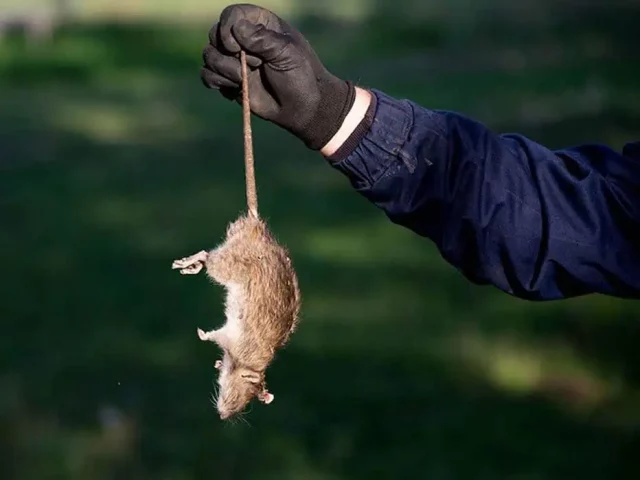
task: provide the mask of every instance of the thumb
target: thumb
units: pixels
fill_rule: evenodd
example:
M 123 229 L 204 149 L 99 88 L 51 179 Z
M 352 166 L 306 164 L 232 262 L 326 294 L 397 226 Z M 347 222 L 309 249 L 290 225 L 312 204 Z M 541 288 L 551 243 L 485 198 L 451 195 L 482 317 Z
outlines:
M 284 50 L 290 43 L 290 38 L 286 35 L 267 29 L 263 24 L 255 24 L 243 19 L 237 22 L 232 28 L 232 33 L 238 43 L 248 54 L 252 54 L 269 63 L 279 59 L 282 55 Z

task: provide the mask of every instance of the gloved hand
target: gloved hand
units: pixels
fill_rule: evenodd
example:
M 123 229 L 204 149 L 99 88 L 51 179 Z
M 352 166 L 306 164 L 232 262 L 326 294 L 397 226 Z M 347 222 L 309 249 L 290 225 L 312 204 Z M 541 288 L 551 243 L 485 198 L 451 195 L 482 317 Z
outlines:
M 206 87 L 218 90 L 227 98 L 241 102 L 241 69 L 239 55 L 241 49 L 246 50 L 249 75 L 250 108 L 253 113 L 285 129 L 303 141 L 310 149 L 319 150 L 329 141 L 338 130 L 354 102 L 355 90 L 352 83 L 341 80 L 327 71 L 308 42 L 301 33 L 270 11 L 251 4 L 237 4 L 226 7 L 222 12 L 218 23 L 214 24 L 209 33 L 209 43 L 203 51 L 204 66 L 201 71 L 201 77 Z

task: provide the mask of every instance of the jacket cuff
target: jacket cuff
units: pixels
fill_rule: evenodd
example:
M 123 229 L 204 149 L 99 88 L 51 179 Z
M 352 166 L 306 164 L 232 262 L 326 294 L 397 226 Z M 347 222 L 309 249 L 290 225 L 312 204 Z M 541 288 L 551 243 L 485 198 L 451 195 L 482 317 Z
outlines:
M 332 156 L 328 157 L 330 164 L 349 178 L 355 189 L 360 190 L 369 188 L 392 167 L 396 166 L 401 167 L 405 166 L 403 147 L 413 126 L 413 111 L 409 102 L 405 100 L 397 100 L 376 89 L 370 91 L 372 95 L 372 100 L 365 117 L 349 138 Z
M 376 110 L 377 102 L 376 96 L 372 94 L 370 103 L 364 117 L 347 139 L 332 155 L 326 157 L 329 162 L 338 162 L 342 161 L 354 151 L 368 132 L 373 122 Z

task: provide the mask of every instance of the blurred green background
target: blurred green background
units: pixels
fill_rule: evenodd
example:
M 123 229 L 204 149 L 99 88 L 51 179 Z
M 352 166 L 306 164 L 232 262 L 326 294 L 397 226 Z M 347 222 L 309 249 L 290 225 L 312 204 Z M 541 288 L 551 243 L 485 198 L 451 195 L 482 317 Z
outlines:
M 594 296 L 543 305 L 516 300 L 492 288 L 472 286 L 442 260 L 432 243 L 394 225 L 349 187 L 347 180 L 278 128 L 256 119 L 253 123 L 261 209 L 280 240 L 291 248 L 304 298 L 301 328 L 267 373 L 276 401 L 270 406 L 255 404 L 242 422 L 222 423 L 210 403 L 218 349 L 197 339 L 196 327 L 211 328 L 222 322 L 221 290 L 200 277 L 182 277 L 170 268 L 172 260 L 218 244 L 226 226 L 245 208 L 240 108 L 201 86 L 199 68 L 208 29 L 227 2 L 198 0 L 164 1 L 86 1 L 3 0 L 0 9 L 0 259 L 3 276 L 0 292 L 0 478 L 26 480 L 63 479 L 418 479 L 443 480 L 640 479 L 640 324 L 638 303 Z M 333 73 L 429 107 L 461 111 L 502 132 L 520 132 L 554 148 L 598 140 L 620 149 L 624 142 L 640 138 L 639 2 L 402 0 L 267 1 L 261 2 L 303 30 Z M 26 37 L 13 27 L 25 21 L 29 27 Z

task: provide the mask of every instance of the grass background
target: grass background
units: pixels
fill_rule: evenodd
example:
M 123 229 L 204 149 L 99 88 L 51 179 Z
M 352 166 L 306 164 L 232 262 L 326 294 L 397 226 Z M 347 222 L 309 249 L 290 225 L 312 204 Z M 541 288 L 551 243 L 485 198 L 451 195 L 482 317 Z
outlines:
M 222 322 L 221 291 L 202 278 L 184 278 L 169 269 L 173 259 L 219 243 L 226 226 L 244 208 L 241 109 L 200 86 L 198 71 L 208 28 L 224 5 L 221 1 L 135 2 L 92 0 L 72 3 L 72 17 L 47 41 L 29 43 L 16 33 L 0 41 L 0 263 L 4 271 L 0 296 L 0 474 L 3 479 L 290 479 L 427 478 L 431 480 L 635 479 L 640 473 L 635 457 L 640 447 L 640 325 L 638 303 L 596 296 L 543 304 L 519 301 L 488 287 L 472 286 L 442 260 L 432 244 L 393 224 L 352 190 L 345 179 L 284 132 L 258 119 L 253 122 L 261 209 L 280 240 L 291 248 L 305 298 L 300 329 L 269 371 L 269 384 L 277 399 L 270 407 L 255 405 L 243 424 L 221 424 L 208 400 L 216 375 L 212 365 L 219 352 L 197 340 L 196 327 L 210 328 Z M 552 147 L 599 140 L 617 147 L 640 137 L 640 62 L 636 50 L 640 2 L 354 1 L 304 3 L 283 0 L 262 2 L 299 26 L 334 73 L 430 107 L 461 111 L 501 131 L 518 131 Z M 6 1 L 0 8 L 0 18 L 16 11 L 46 15 L 51 3 Z

